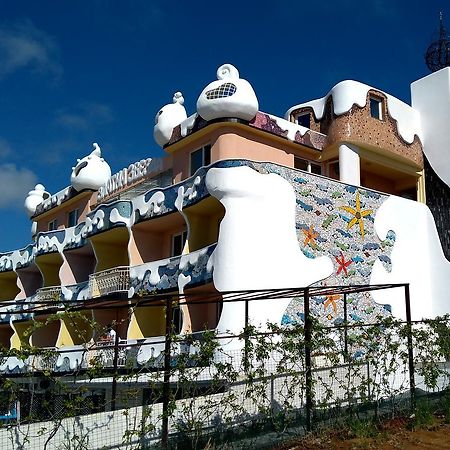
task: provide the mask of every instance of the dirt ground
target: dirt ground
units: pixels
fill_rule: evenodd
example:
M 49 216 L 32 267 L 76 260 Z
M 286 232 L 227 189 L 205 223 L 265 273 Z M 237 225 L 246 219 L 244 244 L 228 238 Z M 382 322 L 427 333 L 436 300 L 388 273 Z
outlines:
M 450 450 L 450 425 L 445 423 L 441 420 L 437 420 L 435 424 L 422 429 L 409 430 L 407 424 L 403 421 L 396 421 L 386 422 L 381 430 L 372 437 L 352 437 L 348 432 L 338 432 L 307 437 L 297 442 L 282 446 L 279 450 L 345 450 L 366 449 L 389 450 L 421 450 L 425 449 L 434 450 Z

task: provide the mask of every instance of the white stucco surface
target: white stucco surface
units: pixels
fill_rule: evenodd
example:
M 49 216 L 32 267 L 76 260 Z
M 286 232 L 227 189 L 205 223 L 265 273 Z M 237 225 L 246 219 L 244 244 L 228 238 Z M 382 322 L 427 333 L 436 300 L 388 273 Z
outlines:
M 450 117 L 450 68 L 447 67 L 412 83 L 411 88 L 412 106 L 417 110 L 420 115 L 423 135 L 422 140 L 424 152 L 433 169 L 446 184 L 450 186 L 450 135 L 449 131 Z
M 296 197 L 293 188 L 288 181 L 275 174 L 261 174 L 248 167 L 236 167 L 232 168 L 213 168 L 208 171 L 206 178 L 206 184 L 210 194 L 218 199 L 227 210 L 221 223 L 217 246 L 210 259 L 209 265 L 214 267 L 213 277 L 215 288 L 222 291 L 304 287 L 327 277 L 333 272 L 332 261 L 327 256 L 309 260 L 301 251 L 297 238 L 295 224 Z M 249 302 L 249 314 L 251 323 L 265 325 L 267 321 L 280 323 L 282 315 L 291 299 L 281 299 Z M 243 302 L 225 303 L 218 327 L 218 332 L 241 332 L 244 325 Z
M 169 142 L 174 128 L 187 119 L 187 114 L 184 106 L 184 99 L 181 92 L 176 92 L 173 97 L 173 103 L 163 106 L 158 112 L 155 117 L 154 136 L 155 141 L 162 147 Z
M 218 80 L 207 85 L 201 93 L 197 101 L 197 113 L 204 119 L 208 121 L 220 118 L 232 117 L 250 121 L 255 117 L 259 107 L 256 95 L 252 87 L 248 81 L 240 78 L 238 70 L 232 64 L 224 64 L 218 68 L 217 73 Z M 230 95 L 225 96 L 224 89 L 227 85 L 236 91 Z M 231 93 L 229 88 L 227 92 Z
M 85 189 L 89 189 L 98 190 L 111 176 L 111 170 L 109 164 L 101 157 L 101 150 L 97 143 L 93 144 L 94 149 L 88 156 L 77 160 L 77 165 L 72 168 L 71 180 L 71 184 L 74 189 L 78 191 Z
M 360 161 L 359 150 L 357 146 L 349 144 L 343 144 L 339 146 L 339 171 L 340 181 L 349 184 L 358 186 L 361 184 L 360 179 Z
M 375 219 L 375 228 L 379 238 L 383 240 L 389 230 L 393 230 L 396 235 L 395 243 L 391 254 L 392 270 L 389 274 L 378 259 L 373 267 L 370 284 L 394 283 L 410 283 L 411 311 L 413 320 L 420 320 L 424 318 L 431 318 L 450 312 L 450 307 L 448 283 L 450 279 L 450 263 L 444 256 L 434 220 L 430 210 L 426 205 L 409 200 L 394 196 L 390 196 L 382 205 L 377 212 Z M 373 292 L 373 297 L 378 303 L 391 304 L 393 315 L 402 319 L 406 319 L 404 296 L 404 291 L 401 287 L 393 289 Z

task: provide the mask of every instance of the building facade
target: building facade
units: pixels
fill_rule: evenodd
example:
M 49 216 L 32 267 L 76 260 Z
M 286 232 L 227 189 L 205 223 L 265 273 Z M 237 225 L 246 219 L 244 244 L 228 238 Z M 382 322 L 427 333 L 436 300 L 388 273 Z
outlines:
M 3 359 L 0 370 L 7 377 L 45 369 L 61 373 L 90 368 L 90 350 L 107 341 L 111 329 L 124 354 L 132 347 L 136 365 L 147 365 L 163 353 L 166 324 L 164 303 L 157 303 L 161 295 L 185 298 L 185 304 L 173 311 L 173 325 L 178 334 L 190 334 L 213 328 L 219 334 L 240 333 L 244 325 L 244 304 L 222 302 L 227 292 L 313 286 L 336 286 L 410 283 L 412 319 L 430 318 L 450 312 L 445 283 L 450 274 L 449 214 L 450 156 L 450 68 L 445 68 L 411 84 L 412 106 L 380 90 L 354 81 L 344 81 L 333 87 L 325 97 L 291 107 L 283 119 L 260 111 L 256 94 L 234 67 L 226 63 L 217 70 L 218 80 L 207 85 L 198 99 L 196 112 L 188 117 L 180 92 L 156 114 L 154 137 L 167 156 L 139 161 L 113 175 L 98 146 L 73 167 L 68 187 L 51 196 L 41 184 L 30 192 L 24 204 L 32 222 L 32 243 L 25 248 L 0 254 L 0 345 L 7 350 L 28 346 L 57 350 L 50 366 L 30 357 L 28 361 L 12 356 Z M 373 322 L 380 316 L 404 317 L 404 292 L 392 290 L 353 294 L 349 302 L 348 320 Z M 249 307 L 248 320 L 259 327 L 269 322 L 287 325 L 304 320 L 302 299 L 289 297 L 263 301 Z M 312 298 L 312 313 L 324 323 L 337 324 L 343 321 L 343 303 L 339 295 Z M 76 316 L 58 316 L 55 312 L 80 307 Z M 224 350 L 234 350 L 239 343 L 223 341 Z

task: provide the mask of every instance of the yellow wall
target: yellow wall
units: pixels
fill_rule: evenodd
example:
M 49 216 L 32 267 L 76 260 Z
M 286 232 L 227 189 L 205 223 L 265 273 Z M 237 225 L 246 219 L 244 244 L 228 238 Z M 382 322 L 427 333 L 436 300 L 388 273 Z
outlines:
M 165 314 L 163 306 L 156 306 L 152 307 L 141 307 L 135 309 L 131 319 L 128 331 L 128 339 L 140 339 L 155 336 L 160 336 L 165 334 Z
M 58 347 L 77 345 L 89 342 L 92 337 L 92 327 L 91 323 L 92 315 L 89 313 L 82 314 L 78 315 L 69 315 L 60 319 L 61 323 L 60 331 L 56 345 Z
M 120 266 L 129 266 L 128 248 L 129 234 L 127 228 L 116 228 L 92 237 L 90 240 L 94 250 L 97 261 L 95 272 L 101 271 Z
M 59 253 L 52 253 L 38 256 L 35 261 L 43 277 L 43 287 L 56 286 L 62 285 L 61 284 L 59 273 L 63 260 Z
M 0 274 L 0 301 L 7 300 L 12 300 L 16 297 L 20 290 L 17 284 L 17 276 L 15 272 L 4 272 Z
M 11 337 L 11 348 L 16 349 L 20 349 L 23 343 L 29 344 L 29 337 L 25 336 L 25 332 L 29 332 L 34 324 L 30 320 L 25 322 L 13 322 L 14 333 Z

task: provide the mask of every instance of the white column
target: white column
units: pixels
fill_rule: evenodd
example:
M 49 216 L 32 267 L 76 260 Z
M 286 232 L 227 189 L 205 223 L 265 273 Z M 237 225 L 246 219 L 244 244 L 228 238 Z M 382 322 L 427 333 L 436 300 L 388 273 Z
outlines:
M 339 145 L 339 173 L 340 181 L 345 183 L 360 186 L 360 162 L 359 149 L 355 146 L 347 143 Z

